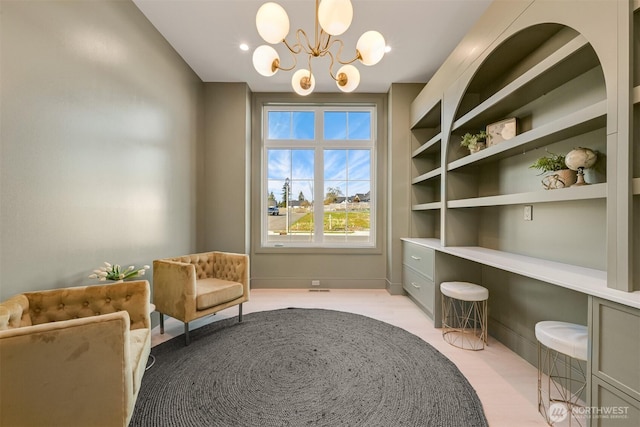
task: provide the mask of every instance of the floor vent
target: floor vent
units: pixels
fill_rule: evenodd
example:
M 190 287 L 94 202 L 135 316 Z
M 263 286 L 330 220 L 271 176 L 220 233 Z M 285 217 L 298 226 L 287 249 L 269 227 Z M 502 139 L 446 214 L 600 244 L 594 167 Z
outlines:
M 310 292 L 328 292 L 331 290 L 327 289 L 309 289 Z

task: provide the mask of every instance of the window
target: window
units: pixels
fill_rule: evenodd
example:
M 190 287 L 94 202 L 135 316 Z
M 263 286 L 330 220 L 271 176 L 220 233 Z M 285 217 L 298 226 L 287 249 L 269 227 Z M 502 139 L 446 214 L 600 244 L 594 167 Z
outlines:
M 368 106 L 337 107 L 333 106 L 268 106 L 264 109 L 262 201 L 262 247 L 375 247 L 375 206 L 374 202 L 375 186 L 375 108 Z

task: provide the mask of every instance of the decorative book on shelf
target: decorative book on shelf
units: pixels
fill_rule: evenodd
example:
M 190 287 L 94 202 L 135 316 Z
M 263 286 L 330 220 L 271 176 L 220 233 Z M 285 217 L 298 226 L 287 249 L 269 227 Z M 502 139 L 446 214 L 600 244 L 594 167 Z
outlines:
M 518 120 L 514 117 L 490 124 L 486 126 L 487 142 L 487 147 L 492 146 L 513 138 L 518 134 Z

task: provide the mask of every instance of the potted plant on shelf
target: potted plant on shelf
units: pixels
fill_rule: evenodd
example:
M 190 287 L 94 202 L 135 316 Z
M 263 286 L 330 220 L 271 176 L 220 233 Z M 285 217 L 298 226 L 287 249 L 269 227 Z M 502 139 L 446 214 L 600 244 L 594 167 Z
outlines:
M 565 154 L 556 154 L 548 152 L 548 155 L 538 158 L 529 168 L 539 169 L 541 172 L 540 174 L 548 173 L 542 180 L 543 187 L 546 189 L 555 189 L 568 187 L 576 183 L 577 177 L 576 172 L 568 168 L 565 162 Z
M 461 146 L 467 147 L 472 154 L 486 148 L 486 144 L 487 136 L 486 131 L 481 131 L 474 134 L 470 133 L 466 133 L 462 138 L 461 142 Z

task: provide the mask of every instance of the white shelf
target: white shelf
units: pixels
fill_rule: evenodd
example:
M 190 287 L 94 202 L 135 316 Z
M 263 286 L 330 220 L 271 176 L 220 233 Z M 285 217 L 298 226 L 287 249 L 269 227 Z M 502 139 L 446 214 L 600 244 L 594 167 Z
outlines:
M 440 132 L 428 141 L 422 145 L 412 153 L 412 157 L 416 157 L 422 154 L 424 154 L 437 151 L 437 144 L 440 143 L 442 134 Z
M 439 239 L 427 238 L 401 238 L 405 241 L 431 248 L 435 250 L 495 268 L 538 280 L 636 308 L 640 308 L 640 291 L 630 292 L 625 292 L 613 289 L 607 287 L 606 271 L 582 267 L 561 263 L 479 247 L 443 247 Z
M 447 208 L 464 208 L 503 205 L 510 205 L 530 203 L 559 202 L 577 200 L 597 199 L 606 197 L 606 184 L 602 183 L 575 187 L 570 187 L 561 189 L 549 190 L 503 195 L 454 200 L 447 201 Z
M 433 178 L 438 177 L 441 175 L 441 168 L 437 168 L 433 170 L 412 179 L 411 183 L 413 184 L 417 184 L 422 183 L 428 180 Z
M 634 178 L 632 181 L 633 191 L 633 195 L 640 195 L 640 178 Z
M 436 210 L 441 209 L 441 202 L 434 202 L 430 203 L 418 204 L 412 206 L 412 211 L 421 211 Z
M 420 118 L 416 120 L 411 127 L 411 129 L 430 128 L 439 126 L 441 119 L 441 109 L 442 100 L 439 98 L 432 98 L 426 105 L 422 111 L 425 111 L 420 116 Z M 412 103 L 411 110 L 411 116 L 412 118 L 417 116 L 414 105 Z M 420 97 L 421 93 L 417 96 Z
M 489 160 L 498 160 L 518 154 L 528 150 L 548 145 L 556 141 L 560 141 L 569 137 L 582 134 L 606 125 L 607 104 L 604 100 L 577 111 L 561 118 L 516 136 L 511 139 L 489 147 L 478 152 L 461 158 L 448 164 L 447 169 L 451 171 L 461 167 Z
M 514 99 L 515 104 L 505 103 L 505 100 L 536 79 L 542 76 L 554 67 L 564 61 L 569 57 L 588 45 L 587 41 L 583 36 L 579 35 L 557 50 L 500 90 L 496 92 L 490 97 L 454 122 L 453 127 L 454 130 L 458 129 L 467 124 L 485 112 L 499 104 L 509 104 L 506 110 L 515 110 L 518 105 L 522 105 L 523 101 L 519 99 Z M 548 77 L 552 79 L 562 78 L 563 73 L 554 73 Z M 553 86 L 560 85 L 554 81 Z

